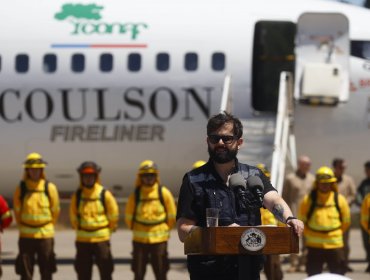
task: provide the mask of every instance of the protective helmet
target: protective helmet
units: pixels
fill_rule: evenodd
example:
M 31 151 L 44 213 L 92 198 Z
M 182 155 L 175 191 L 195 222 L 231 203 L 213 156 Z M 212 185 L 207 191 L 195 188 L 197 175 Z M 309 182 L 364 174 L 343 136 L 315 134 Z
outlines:
M 316 182 L 323 183 L 333 183 L 337 182 L 337 180 L 332 169 L 326 166 L 323 166 L 319 168 L 316 173 Z
M 102 168 L 95 163 L 96 162 L 90 161 L 86 161 L 81 164 L 77 170 L 80 174 L 96 174 L 100 173 L 101 169 Z
M 270 172 L 267 168 L 265 164 L 261 163 L 259 163 L 255 166 L 258 168 L 263 172 L 266 177 L 270 178 L 271 176 Z
M 192 166 L 192 169 L 195 169 L 200 167 L 204 165 L 205 163 L 206 165 L 206 162 L 202 160 L 197 160 L 199 161 L 194 162 Z
M 41 155 L 38 153 L 30 153 L 27 157 L 23 164 L 23 167 L 26 168 L 42 168 L 46 167 L 47 163 L 47 162 L 43 160 Z
M 158 174 L 159 173 L 157 165 L 151 160 L 145 160 L 140 164 L 139 169 L 139 174 L 152 173 Z

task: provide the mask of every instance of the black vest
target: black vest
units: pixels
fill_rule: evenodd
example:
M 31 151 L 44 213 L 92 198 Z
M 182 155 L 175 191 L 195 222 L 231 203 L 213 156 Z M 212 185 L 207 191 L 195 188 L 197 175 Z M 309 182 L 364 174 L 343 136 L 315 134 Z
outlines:
M 206 208 L 220 208 L 219 219 L 219 226 L 225 226 L 236 223 L 242 226 L 253 226 L 261 224 L 260 208 L 256 202 L 256 198 L 247 187 L 245 192 L 248 202 L 246 208 L 240 207 L 240 198 L 236 190 L 225 185 L 217 173 L 212 164 L 209 163 L 202 167 L 189 173 L 189 178 L 190 182 L 194 187 L 194 198 L 195 196 L 194 207 L 195 213 L 198 213 L 197 221 L 198 221 L 197 225 L 204 227 L 206 226 L 205 211 Z M 249 176 L 260 176 L 260 172 L 257 168 L 244 164 L 238 163 L 234 173 L 238 172 L 247 180 Z

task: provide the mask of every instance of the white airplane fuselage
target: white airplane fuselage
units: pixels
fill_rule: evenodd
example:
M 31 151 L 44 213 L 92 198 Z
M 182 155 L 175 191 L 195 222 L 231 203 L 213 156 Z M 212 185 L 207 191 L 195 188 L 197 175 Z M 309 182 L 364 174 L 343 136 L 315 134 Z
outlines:
M 370 12 L 360 8 L 318 1 L 243 1 L 179 2 L 166 0 L 152 1 L 82 1 L 42 0 L 36 2 L 15 0 L 3 7 L 0 12 L 0 106 L 1 148 L 0 175 L 3 195 L 10 198 L 22 175 L 22 163 L 29 152 L 39 152 L 49 164 L 46 170 L 47 178 L 58 185 L 60 191 L 67 194 L 75 190 L 79 184 L 76 168 L 84 160 L 93 160 L 102 166 L 102 184 L 111 189 L 120 188 L 120 195 L 126 196 L 132 191 L 138 165 L 145 159 L 153 159 L 160 168 L 162 182 L 177 194 L 184 173 L 190 169 L 193 162 L 200 159 L 207 160 L 206 125 L 208 117 L 219 112 L 223 82 L 225 74 L 232 74 L 234 115 L 245 119 L 252 118 L 254 110 L 251 99 L 252 56 L 255 24 L 259 21 L 289 21 L 294 23 L 303 12 L 341 12 L 350 20 L 350 40 L 370 40 L 364 20 L 369 18 Z M 332 108 L 317 108 L 319 113 L 312 108 L 297 106 L 297 130 L 298 152 L 310 154 L 315 165 L 328 164 L 333 156 L 342 156 L 352 163 L 358 177 L 362 176 L 362 163 L 367 160 L 370 142 L 366 109 L 370 82 L 369 61 L 351 57 L 350 76 L 353 91 L 348 102 Z M 214 56 L 221 58 L 220 65 L 212 65 Z M 164 57 L 164 65 L 158 66 L 158 55 Z M 194 58 L 186 65 L 186 55 Z M 83 10 L 76 10 L 76 4 L 81 4 Z M 353 143 L 353 135 L 356 139 L 364 143 Z M 309 120 L 310 128 L 302 130 Z

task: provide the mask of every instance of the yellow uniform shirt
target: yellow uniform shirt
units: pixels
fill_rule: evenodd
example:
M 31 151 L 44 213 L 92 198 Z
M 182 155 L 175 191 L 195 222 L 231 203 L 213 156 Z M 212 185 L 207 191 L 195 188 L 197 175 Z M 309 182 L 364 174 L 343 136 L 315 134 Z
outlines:
M 317 190 L 316 205 L 312 215 L 308 221 L 307 216 L 311 203 L 311 197 L 309 194 L 305 196 L 300 205 L 299 212 L 299 218 L 305 223 L 304 235 L 307 248 L 310 247 L 328 249 L 340 248 L 343 247 L 343 233 L 348 230 L 350 223 L 350 208 L 344 196 L 338 193 L 338 203 L 340 210 L 340 215 L 335 205 L 334 195 L 334 191 L 323 193 Z M 341 213 L 341 219 L 339 218 Z
M 136 205 L 135 197 L 135 193 L 132 193 L 129 197 L 125 210 L 125 221 L 128 227 L 133 229 L 133 240 L 142 243 L 151 244 L 163 242 L 169 240 L 170 230 L 175 225 L 176 211 L 176 207 L 173 196 L 167 188 L 163 186 L 161 189 L 165 206 L 160 202 L 158 190 L 158 182 L 151 187 L 140 187 L 140 196 L 138 205 Z M 133 222 L 133 217 L 136 206 L 136 213 L 135 218 L 136 222 Z
M 27 191 L 26 191 L 23 199 L 21 199 L 21 187 L 17 186 L 14 195 L 13 200 L 15 216 L 20 232 L 20 237 L 27 238 L 50 238 L 54 236 L 55 232 L 54 226 L 59 216 L 60 211 L 59 196 L 56 186 L 52 183 L 48 181 L 48 195 L 45 191 L 45 180 L 41 179 L 37 182 L 26 179 L 25 182 Z
M 104 187 L 97 183 L 91 189 L 82 187 L 81 190 L 80 200 L 77 207 L 77 192 L 73 194 L 70 206 L 70 219 L 72 227 L 75 229 L 77 234 L 76 239 L 79 242 L 85 242 L 90 243 L 106 241 L 110 239 L 111 234 L 117 227 L 119 215 L 118 206 L 114 197 L 110 191 L 106 190 L 103 198 L 104 200 L 104 204 L 101 200 L 101 194 Z

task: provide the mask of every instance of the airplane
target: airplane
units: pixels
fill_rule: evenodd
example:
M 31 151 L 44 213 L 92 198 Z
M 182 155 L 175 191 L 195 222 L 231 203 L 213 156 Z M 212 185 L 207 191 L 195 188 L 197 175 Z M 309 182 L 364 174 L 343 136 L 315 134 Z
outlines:
M 368 160 L 370 112 L 369 98 L 370 78 L 370 37 L 366 23 L 370 16 L 370 12 L 365 9 L 338 3 L 315 0 L 203 1 L 138 0 L 129 2 L 108 0 L 40 0 L 36 1 L 12 0 L 0 9 L 0 117 L 1 139 L 0 162 L 1 194 L 10 199 L 23 174 L 22 163 L 29 152 L 40 152 L 48 164 L 46 171 L 47 178 L 57 184 L 62 197 L 67 197 L 80 185 L 76 169 L 84 160 L 95 160 L 102 168 L 102 184 L 124 197 L 132 192 L 137 169 L 141 161 L 151 159 L 158 163 L 162 183 L 177 195 L 183 176 L 197 159 L 208 160 L 205 129 L 208 118 L 219 112 L 225 76 L 232 75 L 233 114 L 249 122 L 259 115 L 276 113 L 280 71 L 295 72 L 295 98 L 299 100 L 302 83 L 308 89 L 321 82 L 315 83 L 317 64 L 312 65 L 310 83 L 300 79 L 306 69 L 302 66 L 310 51 L 324 49 L 320 55 L 325 63 L 341 56 L 332 72 L 341 71 L 343 80 L 334 106 L 310 106 L 296 102 L 295 127 L 298 152 L 310 155 L 315 166 L 329 164 L 333 156 L 343 156 L 348 162 L 349 172 L 358 179 L 362 177 L 362 163 Z M 304 16 L 314 16 L 307 23 L 317 22 L 316 34 L 303 38 Z M 338 16 L 342 31 L 325 31 L 325 17 Z M 317 14 L 320 20 L 314 20 Z

